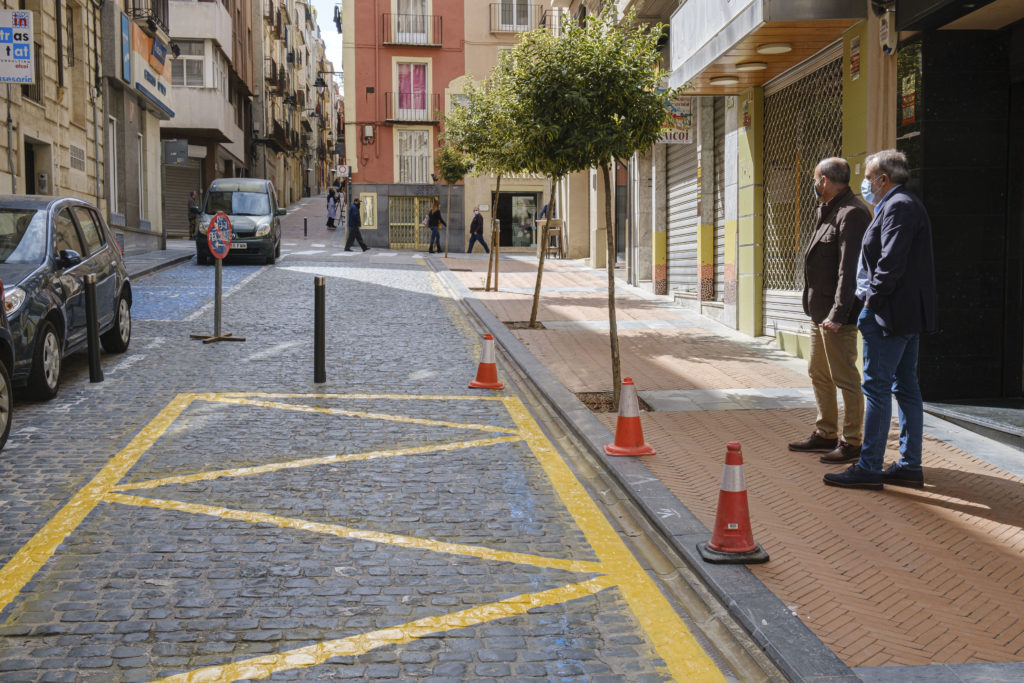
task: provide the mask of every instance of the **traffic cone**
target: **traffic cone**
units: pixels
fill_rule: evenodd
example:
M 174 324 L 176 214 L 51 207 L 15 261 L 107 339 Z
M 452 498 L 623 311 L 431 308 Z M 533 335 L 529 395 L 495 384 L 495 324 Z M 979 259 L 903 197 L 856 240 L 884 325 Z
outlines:
M 768 554 L 754 541 L 750 522 L 741 448 L 739 442 L 730 442 L 727 446 L 726 461 L 722 477 L 715 524 L 710 542 L 698 545 L 698 550 L 705 561 L 718 564 L 746 564 L 763 563 L 769 560 Z
M 627 377 L 622 380 L 622 388 L 620 394 L 620 403 L 617 421 L 614 443 L 604 446 L 605 453 L 610 456 L 631 456 L 654 455 L 655 451 L 650 445 L 644 442 L 637 395 L 634 383 L 631 378 Z
M 478 368 L 476 379 L 470 382 L 468 386 L 471 388 L 494 389 L 502 389 L 504 385 L 498 381 L 496 368 L 493 336 L 489 333 L 484 335 L 480 361 Z

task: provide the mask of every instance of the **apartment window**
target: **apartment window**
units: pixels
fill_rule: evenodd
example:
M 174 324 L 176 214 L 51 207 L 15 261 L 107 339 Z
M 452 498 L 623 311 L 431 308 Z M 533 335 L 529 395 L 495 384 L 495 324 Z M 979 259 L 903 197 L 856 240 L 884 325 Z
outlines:
M 397 131 L 398 151 L 398 183 L 429 183 L 430 157 L 430 131 L 419 129 L 401 130 Z
M 534 24 L 533 19 L 536 10 L 533 5 L 526 0 L 502 0 L 499 9 L 500 17 L 499 19 L 502 30 L 509 31 L 523 31 L 530 30 Z
M 180 50 L 180 55 L 172 60 L 172 84 L 176 86 L 195 87 L 204 87 L 205 55 L 204 41 L 175 40 Z
M 397 68 L 398 92 L 396 113 L 399 120 L 422 121 L 428 119 L 427 102 L 427 65 L 420 63 L 398 63 Z
M 144 142 L 143 136 L 141 133 L 137 135 L 138 141 L 138 152 L 139 174 L 138 182 L 139 200 L 139 216 L 140 220 L 146 220 L 148 217 L 147 212 L 145 191 L 146 189 L 146 174 Z
M 42 45 L 39 43 L 34 43 L 34 78 L 35 82 L 31 84 L 22 85 L 22 96 L 37 103 L 41 102 L 42 80 L 42 64 L 43 60 Z
M 117 120 L 111 116 L 108 121 L 106 145 L 107 157 L 107 177 L 109 209 L 112 215 L 120 213 L 118 200 L 117 155 L 118 143 Z
M 428 44 L 427 27 L 427 5 L 426 0 L 397 0 L 397 7 L 398 13 L 396 19 L 396 37 L 398 42 L 409 44 Z

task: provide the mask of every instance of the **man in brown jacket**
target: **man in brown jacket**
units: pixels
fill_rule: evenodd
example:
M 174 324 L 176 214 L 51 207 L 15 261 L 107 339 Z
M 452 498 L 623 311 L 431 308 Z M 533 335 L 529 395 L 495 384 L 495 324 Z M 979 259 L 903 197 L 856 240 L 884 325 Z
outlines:
M 863 438 L 864 398 L 861 388 L 861 376 L 856 366 L 858 332 L 856 323 L 863 304 L 855 296 L 857 270 L 862 240 L 872 216 L 866 204 L 849 189 L 850 166 L 843 158 L 830 158 L 819 162 L 814 171 L 813 188 L 820 201 L 816 226 L 805 255 L 804 272 L 803 309 L 812 321 L 808 369 L 818 410 L 815 430 L 807 440 L 789 443 L 789 450 L 822 453 L 821 463 L 843 463 L 858 459 Z M 844 416 L 841 440 L 836 392 L 837 387 L 843 394 Z

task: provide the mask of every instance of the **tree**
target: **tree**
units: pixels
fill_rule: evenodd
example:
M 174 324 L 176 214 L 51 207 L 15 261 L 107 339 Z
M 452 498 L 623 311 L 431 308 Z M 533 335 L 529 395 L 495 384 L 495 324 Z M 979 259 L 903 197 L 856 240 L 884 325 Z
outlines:
M 571 24 L 559 37 L 543 30 L 526 33 L 517 46 L 505 54 L 503 62 L 511 77 L 510 100 L 513 104 L 511 119 L 522 123 L 516 135 L 527 170 L 545 174 L 556 182 L 569 173 L 595 167 L 601 167 L 605 190 L 605 221 L 607 237 L 608 297 L 614 402 L 618 403 L 621 379 L 621 371 L 615 307 L 614 255 L 614 230 L 611 207 L 610 164 L 615 160 L 623 160 L 657 142 L 667 117 L 667 101 L 677 93 L 659 89 L 665 74 L 659 69 L 658 39 L 665 28 L 660 24 L 650 28 L 638 25 L 632 12 L 617 24 L 607 12 L 588 20 L 586 27 Z M 535 325 L 546 249 L 541 250 L 530 325 Z M 541 243 L 546 247 L 551 210 Z
M 445 137 L 442 141 L 442 145 L 436 158 L 436 167 L 439 174 L 448 186 L 446 213 L 449 223 L 445 241 L 445 258 L 448 258 L 451 215 L 450 206 L 451 186 L 463 180 L 466 174 L 472 169 L 473 165 L 467 156 L 450 144 Z

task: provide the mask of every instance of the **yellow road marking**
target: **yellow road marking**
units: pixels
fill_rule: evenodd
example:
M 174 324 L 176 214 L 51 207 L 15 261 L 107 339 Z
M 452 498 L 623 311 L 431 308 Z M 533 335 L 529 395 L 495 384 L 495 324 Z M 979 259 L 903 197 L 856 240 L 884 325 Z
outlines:
M 79 490 L 14 556 L 0 571 L 0 610 L 4 609 L 18 594 L 24 586 L 46 562 L 60 544 L 85 518 L 102 498 L 130 469 L 138 460 L 196 398 L 198 394 L 179 394 L 97 473 L 93 479 Z
M 516 429 L 479 424 L 469 424 L 385 414 L 292 404 L 232 397 L 219 397 L 213 402 L 261 407 L 275 409 L 330 415 L 336 415 L 431 426 L 436 426 L 512 434 L 516 433 Z
M 724 681 L 723 676 L 607 520 L 583 486 L 541 430 L 519 398 L 505 396 L 505 404 L 533 453 L 545 471 L 553 486 L 600 560 L 602 569 L 611 576 L 674 678 L 687 681 Z
M 240 392 L 221 392 L 216 394 L 204 394 L 205 399 L 214 401 L 226 397 L 257 397 L 271 399 L 291 398 L 314 399 L 374 400 L 396 400 L 419 401 L 434 400 L 483 401 L 504 402 L 504 396 L 486 395 L 430 395 L 402 394 L 331 394 Z
M 602 566 L 597 562 L 551 558 L 529 554 L 496 550 L 480 546 L 452 543 L 383 532 L 357 529 L 340 525 L 317 522 L 271 514 L 163 499 L 146 498 L 115 493 L 111 493 L 104 497 L 105 501 L 127 505 L 198 514 L 257 524 L 261 523 L 316 533 L 401 547 L 477 558 L 581 573 L 602 573 Z
M 613 584 L 605 577 L 597 578 L 540 592 L 523 594 L 449 614 L 424 618 L 391 627 L 320 643 L 282 653 L 255 657 L 226 665 L 208 667 L 160 679 L 157 683 L 204 683 L 250 679 L 264 679 L 279 671 L 310 667 L 322 664 L 332 658 L 357 656 L 385 646 L 402 644 L 435 633 L 468 627 L 523 614 L 534 608 L 556 604 L 598 593 Z
M 263 465 L 210 471 L 123 484 L 113 487 L 113 491 L 128 491 L 142 489 L 150 489 L 172 484 L 181 484 L 213 480 L 224 477 L 238 477 L 258 475 L 291 469 L 389 457 L 444 452 L 472 448 L 481 448 L 495 444 L 516 442 L 523 440 L 519 435 L 510 436 L 391 450 L 373 451 L 354 454 L 343 454 L 271 463 Z

